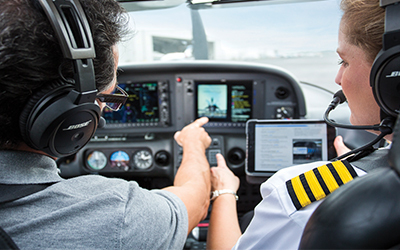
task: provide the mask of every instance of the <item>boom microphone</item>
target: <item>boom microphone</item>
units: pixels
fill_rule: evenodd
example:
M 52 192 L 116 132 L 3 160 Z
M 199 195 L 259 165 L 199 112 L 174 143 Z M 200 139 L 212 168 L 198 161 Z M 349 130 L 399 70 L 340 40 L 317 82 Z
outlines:
M 354 129 L 371 130 L 380 131 L 382 126 L 386 126 L 382 124 L 383 120 L 381 124 L 361 126 L 350 125 L 342 124 L 337 123 L 332 120 L 329 119 L 329 113 L 336 108 L 338 104 L 341 104 L 346 101 L 346 98 L 341 89 L 334 94 L 332 102 L 331 102 L 326 111 L 324 115 L 324 120 L 330 125 L 336 127 L 348 129 Z
M 324 120 L 332 126 L 342 128 L 348 129 L 352 129 L 373 130 L 381 132 L 374 140 L 367 144 L 358 148 L 352 150 L 342 155 L 337 157 L 332 160 L 339 160 L 354 154 L 351 160 L 348 158 L 349 161 L 354 161 L 372 152 L 373 150 L 373 145 L 378 142 L 382 139 L 388 134 L 392 133 L 394 125 L 394 117 L 387 117 L 382 120 L 380 124 L 372 125 L 360 126 L 341 124 L 339 124 L 329 119 L 329 113 L 337 107 L 337 105 L 342 103 L 346 101 L 346 98 L 341 89 L 334 94 L 332 101 L 328 107 L 324 115 Z
M 346 99 L 345 95 L 344 95 L 342 90 L 337 91 L 334 95 L 333 98 L 333 99 L 331 103 L 328 108 L 332 109 L 330 111 L 334 110 L 337 106 L 339 104 L 341 104 L 346 101 Z

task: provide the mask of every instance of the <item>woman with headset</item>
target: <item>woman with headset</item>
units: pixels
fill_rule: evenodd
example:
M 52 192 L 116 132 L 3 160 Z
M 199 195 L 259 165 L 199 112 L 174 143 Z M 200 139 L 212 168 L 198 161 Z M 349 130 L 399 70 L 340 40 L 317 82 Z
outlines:
M 254 210 L 254 216 L 243 235 L 240 230 L 236 210 L 236 201 L 234 196 L 226 194 L 218 196 L 214 201 L 211 215 L 207 241 L 207 249 L 298 249 L 303 230 L 310 216 L 323 199 L 315 201 L 299 209 L 294 206 L 293 196 L 290 196 L 287 184 L 299 176 L 308 176 L 322 165 L 330 163 L 318 162 L 295 166 L 281 170 L 261 185 L 261 192 L 263 199 Z M 372 125 L 379 124 L 384 117 L 394 115 L 387 112 L 382 112 L 382 105 L 375 100 L 373 89 L 370 85 L 370 75 L 375 59 L 382 48 L 382 37 L 384 33 L 385 15 L 385 9 L 380 6 L 379 0 L 342 0 L 340 5 L 343 12 L 339 32 L 339 39 L 337 51 L 340 57 L 340 68 L 334 81 L 342 87 L 343 92 L 347 99 L 351 114 L 350 120 L 353 125 Z M 230 189 L 236 192 L 239 186 L 239 181 L 227 167 L 222 156 L 218 156 L 218 167 L 212 168 L 212 179 L 213 189 Z M 387 164 L 387 148 L 376 151 L 367 157 L 360 160 L 378 163 Z M 343 143 L 343 139 L 339 135 L 334 143 L 338 156 L 350 150 Z M 352 170 L 359 176 L 364 175 L 369 169 L 357 161 L 351 163 Z M 389 134 L 384 138 L 391 141 L 393 135 Z M 399 100 L 399 92 L 394 93 Z

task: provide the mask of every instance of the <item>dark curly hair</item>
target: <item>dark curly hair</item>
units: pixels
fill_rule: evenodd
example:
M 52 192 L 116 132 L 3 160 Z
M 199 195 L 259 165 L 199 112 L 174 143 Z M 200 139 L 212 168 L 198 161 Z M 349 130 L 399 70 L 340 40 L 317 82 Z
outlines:
M 65 77 L 71 77 L 72 65 L 70 59 L 64 59 L 59 45 L 49 21 L 43 12 L 37 5 L 34 0 L 0 0 L 0 124 L 0 149 L 9 149 L 16 148 L 22 141 L 19 129 L 19 116 L 29 96 L 40 88 L 60 78 L 59 69 Z M 114 0 L 79 0 L 87 16 L 90 25 L 95 47 L 96 56 L 94 63 L 97 89 L 102 92 L 114 80 L 115 68 L 113 51 L 112 47 L 120 41 L 128 31 L 128 16 L 124 9 Z

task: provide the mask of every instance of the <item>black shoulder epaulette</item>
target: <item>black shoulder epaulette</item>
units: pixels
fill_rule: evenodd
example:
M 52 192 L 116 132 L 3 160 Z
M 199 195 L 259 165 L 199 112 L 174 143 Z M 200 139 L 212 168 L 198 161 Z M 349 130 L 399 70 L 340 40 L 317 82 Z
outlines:
M 289 180 L 286 183 L 287 190 L 296 209 L 298 210 L 312 203 L 313 202 L 324 198 L 342 185 L 352 180 L 357 176 L 357 175 L 354 169 L 345 159 L 341 161 L 337 161 L 315 168 Z

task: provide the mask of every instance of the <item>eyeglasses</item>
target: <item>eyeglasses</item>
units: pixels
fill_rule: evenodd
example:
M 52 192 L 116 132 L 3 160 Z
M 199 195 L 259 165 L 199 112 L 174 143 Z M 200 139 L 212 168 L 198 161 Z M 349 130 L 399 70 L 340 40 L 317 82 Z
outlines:
M 129 96 L 122 88 L 117 85 L 113 93 L 111 94 L 97 94 L 96 98 L 100 100 L 101 102 L 105 103 L 106 107 L 114 111 L 118 111 L 125 103 Z

